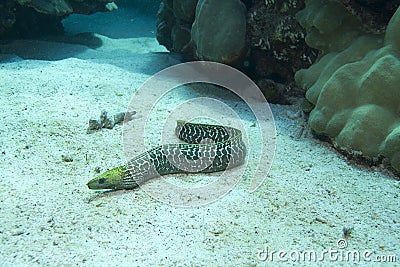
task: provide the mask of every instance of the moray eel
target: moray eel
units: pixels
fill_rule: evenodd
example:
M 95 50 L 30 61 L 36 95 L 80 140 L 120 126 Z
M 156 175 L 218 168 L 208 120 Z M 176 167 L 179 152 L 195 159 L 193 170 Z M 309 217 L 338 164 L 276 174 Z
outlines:
M 133 189 L 150 179 L 168 174 L 187 173 L 208 173 L 221 171 L 238 166 L 243 164 L 246 158 L 247 150 L 242 138 L 242 134 L 240 130 L 231 127 L 216 125 L 194 123 L 178 120 L 175 133 L 179 138 L 188 144 L 169 144 L 158 146 L 133 158 L 124 166 L 120 166 L 107 171 L 95 178 L 89 181 L 86 185 L 91 189 L 97 190 L 104 189 Z

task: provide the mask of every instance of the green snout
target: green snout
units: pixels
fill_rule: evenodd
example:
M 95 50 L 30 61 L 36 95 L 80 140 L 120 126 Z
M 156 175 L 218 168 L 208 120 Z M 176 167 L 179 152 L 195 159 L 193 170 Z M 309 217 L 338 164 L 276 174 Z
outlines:
M 126 170 L 126 166 L 120 166 L 115 168 L 114 168 L 105 172 L 93 179 L 88 182 L 87 185 L 89 189 L 97 190 L 104 189 L 120 189 L 118 188 L 122 183 L 122 181 Z

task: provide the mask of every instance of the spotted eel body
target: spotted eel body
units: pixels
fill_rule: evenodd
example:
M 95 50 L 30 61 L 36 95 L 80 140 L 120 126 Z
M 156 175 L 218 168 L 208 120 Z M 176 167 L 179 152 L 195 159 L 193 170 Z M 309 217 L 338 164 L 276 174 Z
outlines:
M 110 170 L 89 181 L 87 185 L 91 189 L 133 189 L 152 178 L 168 174 L 187 173 L 208 173 L 221 171 L 238 166 L 244 163 L 247 151 L 244 143 L 242 139 L 242 134 L 240 130 L 226 126 L 192 123 L 181 121 L 177 121 L 175 132 L 178 138 L 188 143 L 186 144 L 169 144 L 158 146 L 133 158 L 124 166 L 117 167 Z

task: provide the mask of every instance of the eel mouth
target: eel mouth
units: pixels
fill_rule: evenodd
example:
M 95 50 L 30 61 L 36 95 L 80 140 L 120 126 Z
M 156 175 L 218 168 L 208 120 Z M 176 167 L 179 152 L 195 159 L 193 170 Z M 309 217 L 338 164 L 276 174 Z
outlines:
M 111 189 L 108 183 L 105 183 L 105 178 L 95 178 L 91 180 L 85 185 L 87 185 L 89 189 L 97 190 L 102 189 Z

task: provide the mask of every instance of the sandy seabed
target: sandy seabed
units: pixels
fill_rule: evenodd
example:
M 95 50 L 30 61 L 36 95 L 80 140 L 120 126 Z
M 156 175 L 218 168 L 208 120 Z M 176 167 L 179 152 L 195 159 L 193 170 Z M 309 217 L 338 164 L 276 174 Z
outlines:
M 120 126 L 90 134 L 86 133 L 89 118 L 100 116 L 102 109 L 112 114 L 125 110 L 136 89 L 154 73 L 179 62 L 151 37 L 123 38 L 112 39 L 99 34 L 83 34 L 74 37 L 58 40 L 15 41 L 1 44 L 0 67 L 0 116 L 1 124 L 0 147 L 1 172 L 0 203 L 0 266 L 256 266 L 294 264 L 299 260 L 301 266 L 321 266 L 323 262 L 303 260 L 301 255 L 314 252 L 319 259 L 324 252 L 324 263 L 333 266 L 393 266 L 400 263 L 400 182 L 379 171 L 349 164 L 344 158 L 327 145 L 307 135 L 300 135 L 304 122 L 294 106 L 271 105 L 277 133 L 275 158 L 263 184 L 253 193 L 248 192 L 249 178 L 244 177 L 230 193 L 212 204 L 194 208 L 178 208 L 155 200 L 142 190 L 121 191 L 102 193 L 89 190 L 86 186 L 87 181 L 97 175 L 96 169 L 103 171 L 124 163 Z M 199 96 L 199 92 L 186 87 L 162 107 L 153 111 L 161 117 L 171 112 L 172 103 Z M 348 253 L 360 254 L 360 261 L 340 259 Z M 137 120 L 144 119 L 139 112 L 149 103 L 136 103 Z M 343 228 L 353 228 L 351 234 L 343 240 Z M 228 102 L 235 100 L 216 94 L 212 97 Z M 398 263 L 374 262 L 375 260 L 390 261 L 394 254 Z M 237 113 L 249 112 L 239 107 Z M 244 120 L 245 127 L 253 122 Z M 287 254 L 273 253 L 280 250 Z

